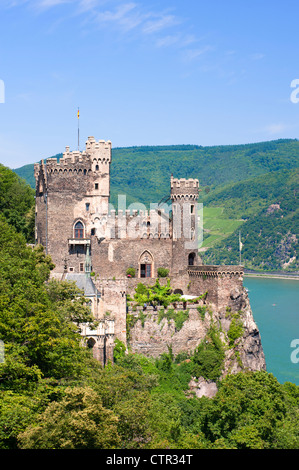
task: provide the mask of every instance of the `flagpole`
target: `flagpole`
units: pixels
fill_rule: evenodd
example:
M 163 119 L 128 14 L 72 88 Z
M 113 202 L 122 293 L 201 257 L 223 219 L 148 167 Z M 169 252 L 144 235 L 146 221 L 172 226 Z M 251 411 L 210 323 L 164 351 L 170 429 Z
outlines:
M 240 259 L 240 266 L 241 264 L 241 251 L 242 247 L 241 242 L 241 233 L 239 230 L 239 245 Z
M 77 115 L 78 119 L 78 152 L 80 150 L 79 139 L 79 108 L 78 106 L 78 111 Z

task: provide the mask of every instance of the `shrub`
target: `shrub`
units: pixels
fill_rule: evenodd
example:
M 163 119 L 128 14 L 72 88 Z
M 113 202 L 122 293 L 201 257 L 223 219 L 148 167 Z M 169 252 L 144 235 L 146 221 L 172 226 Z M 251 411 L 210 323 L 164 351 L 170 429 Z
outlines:
M 157 271 L 158 277 L 163 278 L 167 277 L 169 273 L 169 269 L 164 268 L 160 267 Z
M 229 341 L 229 345 L 231 348 L 234 344 L 236 339 L 240 338 L 242 336 L 243 332 L 243 326 L 242 322 L 239 318 L 235 317 L 232 320 L 228 331 L 227 334 Z
M 131 267 L 126 270 L 126 274 L 128 277 L 132 277 L 134 278 L 136 273 L 135 268 Z

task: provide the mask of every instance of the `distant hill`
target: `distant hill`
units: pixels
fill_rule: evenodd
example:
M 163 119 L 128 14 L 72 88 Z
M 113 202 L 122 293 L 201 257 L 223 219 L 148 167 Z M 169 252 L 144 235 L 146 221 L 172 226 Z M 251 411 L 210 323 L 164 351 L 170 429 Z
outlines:
M 289 261 L 288 257 L 292 252 L 296 257 L 297 241 L 290 242 L 290 251 L 281 248 L 283 243 L 283 237 L 288 237 L 287 232 L 288 225 L 293 237 L 294 225 L 298 219 L 297 206 L 297 174 L 291 171 L 299 167 L 299 142 L 295 139 L 281 139 L 275 141 L 238 145 L 202 147 L 194 145 L 152 146 L 121 148 L 113 148 L 112 153 L 111 176 L 111 203 L 117 208 L 117 194 L 127 195 L 127 206 L 133 202 L 139 202 L 148 206 L 151 202 L 156 203 L 170 194 L 170 174 L 178 178 L 198 178 L 202 189 L 200 199 L 204 204 L 204 225 L 205 231 L 204 246 L 207 250 L 204 254 L 204 259 L 208 262 L 238 262 L 238 250 L 235 245 L 240 227 L 247 238 L 246 249 L 244 244 L 244 258 L 250 267 L 261 269 L 282 269 Z M 267 235 L 267 244 L 271 244 L 276 255 L 263 264 L 259 257 L 251 249 L 246 253 L 251 241 L 255 240 L 258 233 L 267 225 L 267 231 L 274 232 L 275 228 L 267 223 L 279 217 L 275 211 L 273 218 L 266 218 L 265 212 L 270 205 L 278 202 L 282 198 L 282 214 L 286 219 L 281 238 Z M 34 188 L 33 164 L 13 170 Z M 298 268 L 296 259 L 288 268 L 293 269 Z M 259 248 L 260 256 L 266 253 L 259 244 Z M 285 208 L 284 201 L 289 201 L 289 207 Z M 292 191 L 295 196 L 291 197 Z
M 224 238 L 216 239 L 212 245 L 208 243 L 209 237 L 213 236 L 213 231 L 205 232 L 204 245 L 213 247 L 203 254 L 203 258 L 206 263 L 217 264 L 233 264 L 239 261 L 239 231 L 241 232 L 242 252 L 242 260 L 248 269 L 299 271 L 298 247 L 299 229 L 299 168 L 292 170 L 282 170 L 228 185 L 206 197 L 205 204 L 211 212 L 213 206 L 220 207 L 227 217 L 243 220 L 233 233 Z M 218 223 L 222 220 L 223 214 L 219 214 Z

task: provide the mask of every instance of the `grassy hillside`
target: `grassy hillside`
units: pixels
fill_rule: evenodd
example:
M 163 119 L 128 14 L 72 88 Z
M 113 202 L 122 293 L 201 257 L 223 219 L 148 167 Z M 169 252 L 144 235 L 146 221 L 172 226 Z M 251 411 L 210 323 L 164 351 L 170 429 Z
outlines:
M 231 264 L 239 261 L 239 230 L 241 231 L 243 247 L 242 252 L 242 260 L 247 268 L 266 270 L 299 270 L 299 262 L 297 254 L 298 246 L 299 222 L 299 168 L 292 170 L 284 170 L 267 174 L 262 177 L 251 178 L 242 182 L 229 185 L 206 197 L 206 205 L 211 206 L 216 205 L 215 209 L 219 214 L 217 222 L 221 224 L 223 213 L 228 217 L 233 217 L 237 219 L 244 219 L 233 233 L 229 234 L 227 238 L 217 239 L 214 244 L 209 243 L 209 232 L 205 232 L 205 246 L 212 246 L 212 249 L 206 251 L 203 257 L 206 263 L 222 263 Z M 222 213 L 219 213 L 218 205 L 222 208 Z M 210 212 L 213 207 L 209 207 Z
M 296 228 L 298 201 L 296 197 L 298 174 L 291 171 L 299 167 L 299 144 L 298 140 L 285 139 L 254 144 L 207 147 L 188 145 L 117 148 L 112 149 L 111 180 L 111 202 L 117 210 L 118 194 L 127 196 L 127 205 L 139 201 L 147 206 L 151 203 L 157 203 L 164 197 L 170 196 L 170 174 L 178 178 L 198 178 L 201 186 L 200 201 L 204 203 L 204 242 L 202 247 L 207 249 L 204 257 L 207 262 L 234 263 L 238 260 L 238 231 L 242 227 L 242 236 L 247 239 L 243 254 L 248 266 L 260 269 L 298 269 L 297 264 L 285 265 L 296 253 Z M 34 187 L 33 165 L 27 165 L 14 171 L 24 178 Z M 282 197 L 282 212 L 274 212 L 273 217 L 266 218 L 265 212 L 270 205 L 278 203 Z M 277 234 L 274 225 L 269 222 L 275 220 L 280 227 L 281 233 Z M 265 254 L 269 259 L 264 263 L 261 259 Z M 257 245 L 256 238 L 260 232 L 259 240 Z M 266 240 L 260 243 L 265 234 Z

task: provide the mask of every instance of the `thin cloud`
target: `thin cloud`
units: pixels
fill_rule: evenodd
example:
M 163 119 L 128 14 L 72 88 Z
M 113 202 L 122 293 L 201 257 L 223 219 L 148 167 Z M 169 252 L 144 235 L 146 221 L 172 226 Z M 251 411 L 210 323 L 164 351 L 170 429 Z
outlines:
M 115 10 L 110 10 L 102 11 L 98 12 L 95 18 L 95 22 L 100 26 L 104 26 L 108 24 L 113 24 L 119 27 L 126 32 L 136 28 L 141 25 L 148 18 L 148 14 L 142 14 L 138 8 L 138 5 L 135 3 L 128 3 L 117 6 Z
M 287 126 L 285 124 L 281 123 L 274 123 L 265 127 L 265 131 L 272 135 L 278 134 L 285 130 L 286 130 Z
M 250 57 L 251 60 L 261 60 L 266 56 L 262 53 L 254 53 L 256 54 L 251 54 Z
M 185 51 L 184 56 L 185 61 L 191 62 L 197 59 L 208 52 L 214 49 L 213 48 L 213 47 L 209 45 L 206 45 L 201 48 L 191 49 Z
M 34 5 L 37 9 L 44 10 L 58 6 L 64 4 L 71 3 L 71 0 L 39 0 L 39 1 L 34 3 L 36 4 Z
M 173 15 L 162 15 L 161 17 L 154 20 L 147 21 L 143 28 L 143 32 L 146 34 L 150 34 L 158 32 L 166 28 L 179 24 L 179 20 Z
M 52 8 L 58 8 L 65 5 L 69 6 L 69 15 L 74 15 L 82 17 L 82 21 L 81 26 L 85 28 L 88 26 L 98 28 L 113 27 L 115 31 L 121 34 L 125 34 L 134 30 L 136 38 L 147 40 L 152 40 L 153 46 L 159 48 L 174 47 L 183 51 L 181 56 L 185 62 L 190 62 L 194 61 L 213 49 L 210 45 L 194 48 L 195 43 L 203 43 L 202 39 L 191 34 L 187 34 L 184 30 L 186 27 L 186 21 L 168 9 L 155 10 L 145 4 L 138 1 L 104 0 L 6 0 L 10 7 L 16 7 L 25 4 L 38 14 L 41 14 Z

